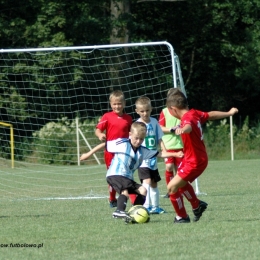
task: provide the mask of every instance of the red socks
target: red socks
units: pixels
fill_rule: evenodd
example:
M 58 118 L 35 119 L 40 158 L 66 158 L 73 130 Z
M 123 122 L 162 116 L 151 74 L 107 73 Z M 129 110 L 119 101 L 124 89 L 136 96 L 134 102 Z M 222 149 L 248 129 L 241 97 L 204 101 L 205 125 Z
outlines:
M 135 194 L 129 194 L 129 198 L 131 202 L 131 203 L 133 206 L 136 199 L 137 195 Z
M 192 186 L 190 183 L 187 183 L 184 187 L 180 188 L 179 188 L 178 192 L 174 193 L 175 194 L 170 194 L 170 200 L 175 210 L 177 216 L 184 218 L 188 217 L 187 216 L 183 201 L 183 196 L 181 195 L 184 195 L 191 204 L 193 210 L 199 207 L 199 199 L 198 199 Z
M 180 218 L 185 218 L 187 217 L 187 213 L 185 208 L 184 205 L 183 200 L 183 196 L 179 193 L 181 192 L 177 192 L 173 194 L 170 194 L 170 200 L 175 210 L 177 216 L 182 217 Z
M 190 183 L 187 183 L 184 187 L 180 188 L 179 189 L 180 193 L 184 195 L 191 204 L 192 208 L 195 209 L 199 207 L 199 199 L 198 199 L 192 186 Z
M 166 184 L 168 184 L 171 180 L 173 177 L 174 176 L 173 171 L 165 171 L 165 176 Z
M 112 201 L 116 201 L 116 192 L 110 185 L 108 186 L 109 190 L 109 200 Z

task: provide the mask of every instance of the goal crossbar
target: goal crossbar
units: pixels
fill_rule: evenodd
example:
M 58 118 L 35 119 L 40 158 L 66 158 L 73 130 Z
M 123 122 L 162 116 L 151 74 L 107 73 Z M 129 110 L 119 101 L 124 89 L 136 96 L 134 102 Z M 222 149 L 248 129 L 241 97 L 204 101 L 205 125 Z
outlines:
M 147 46 L 166 45 L 169 49 L 171 54 L 172 64 L 173 83 L 175 88 L 177 87 L 176 76 L 176 71 L 175 64 L 179 69 L 179 63 L 178 59 L 176 64 L 175 59 L 178 58 L 176 54 L 174 54 L 174 50 L 172 45 L 166 41 L 161 41 L 163 42 L 148 42 L 134 43 L 120 44 L 102 45 L 86 46 L 66 47 L 61 47 L 41 48 L 37 48 L 17 49 L 0 49 L 0 53 L 4 53 L 25 52 L 32 52 L 51 51 L 55 51 L 76 50 L 91 50 L 91 52 L 97 49 L 126 48 L 124 47 Z

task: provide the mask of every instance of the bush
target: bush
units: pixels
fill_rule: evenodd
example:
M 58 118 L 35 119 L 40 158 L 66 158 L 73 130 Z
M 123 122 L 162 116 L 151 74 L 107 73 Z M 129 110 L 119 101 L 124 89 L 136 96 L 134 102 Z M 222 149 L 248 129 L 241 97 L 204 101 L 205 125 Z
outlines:
M 32 161 L 35 162 L 51 164 L 77 164 L 77 151 L 76 128 L 76 119 L 69 121 L 65 116 L 64 118 L 58 119 L 57 122 L 49 122 L 38 131 L 33 133 L 34 141 L 28 148 L 29 144 L 27 140 L 21 147 L 23 151 L 33 151 Z M 208 121 L 204 127 L 204 140 L 208 155 L 210 160 L 229 160 L 231 157 L 230 146 L 230 126 L 227 118 L 220 121 Z M 235 159 L 252 159 L 259 158 L 260 148 L 260 124 L 259 122 L 250 128 L 249 125 L 249 119 L 246 118 L 241 129 L 239 129 L 235 126 L 233 126 L 233 131 L 234 151 Z M 79 121 L 79 127 L 88 141 L 91 147 L 93 147 L 99 143 L 99 141 L 94 134 L 94 129 L 98 119 L 91 121 L 86 119 L 83 123 Z M 89 149 L 84 140 L 80 137 L 80 154 L 88 151 Z M 100 161 L 103 162 L 103 151 L 100 151 L 97 155 Z M 96 164 L 95 159 L 86 161 L 87 164 Z
M 219 122 L 220 121 L 209 121 L 206 123 L 206 127 L 204 129 L 204 140 L 206 147 L 208 153 L 209 159 L 221 160 L 230 158 L 230 126 L 231 125 L 227 124 L 227 119 L 224 119 Z
M 231 159 L 230 126 L 227 122 L 227 119 L 224 119 L 220 121 L 208 121 L 204 130 L 204 139 L 208 154 L 210 160 L 216 160 Z M 259 158 L 260 146 L 260 126 L 259 122 L 255 127 L 249 127 L 249 121 L 248 116 L 243 123 L 242 128 L 238 130 L 236 126 L 233 126 L 233 138 L 234 154 L 235 158 L 240 159 L 252 159 Z
M 77 149 L 76 126 L 76 119 L 69 121 L 65 116 L 64 118 L 58 119 L 57 122 L 50 122 L 43 126 L 40 130 L 33 133 L 34 139 L 34 155 L 37 160 L 42 163 L 53 164 L 77 164 Z M 85 120 L 85 121 L 81 123 L 79 119 L 79 127 L 86 136 L 90 144 L 95 145 L 98 140 L 94 135 L 94 121 Z M 81 139 L 80 147 L 84 147 L 85 145 Z

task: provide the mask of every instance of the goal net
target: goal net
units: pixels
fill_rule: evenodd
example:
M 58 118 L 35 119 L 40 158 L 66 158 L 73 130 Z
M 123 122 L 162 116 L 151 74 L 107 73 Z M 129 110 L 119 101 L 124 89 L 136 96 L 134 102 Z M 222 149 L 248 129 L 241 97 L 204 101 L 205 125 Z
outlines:
M 0 50 L 0 101 L 1 107 L 0 122 L 12 125 L 14 130 L 14 169 L 10 167 L 12 159 L 10 140 L 10 130 L 0 124 L 0 198 L 15 199 L 83 198 L 88 197 L 107 196 L 107 185 L 105 179 L 106 170 L 103 161 L 103 152 L 98 153 L 79 167 L 79 155 L 85 152 L 99 143 L 94 131 L 99 118 L 106 112 L 110 110 L 109 103 L 109 94 L 114 90 L 120 89 L 124 92 L 126 99 L 126 112 L 136 119 L 135 106 L 135 101 L 139 96 L 146 95 L 152 100 L 153 111 L 152 116 L 158 119 L 160 113 L 165 104 L 166 94 L 169 88 L 180 87 L 185 92 L 178 58 L 170 44 L 166 42 L 142 43 L 92 46 L 26 49 L 10 49 Z

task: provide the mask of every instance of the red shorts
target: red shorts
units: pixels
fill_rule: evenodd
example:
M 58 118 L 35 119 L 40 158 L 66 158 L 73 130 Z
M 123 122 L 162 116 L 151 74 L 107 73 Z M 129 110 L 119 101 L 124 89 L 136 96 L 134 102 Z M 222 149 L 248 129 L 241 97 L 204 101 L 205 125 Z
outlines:
M 177 168 L 180 164 L 183 158 L 173 157 L 168 157 L 170 158 L 165 158 L 164 160 L 166 165 L 167 164 L 173 164 L 177 166 Z M 183 149 L 178 149 L 174 150 L 167 150 L 167 152 L 176 152 L 183 151 Z
M 178 168 L 178 172 L 177 174 L 184 180 L 191 183 L 197 178 L 201 175 L 206 168 L 208 163 L 207 159 L 206 161 L 200 163 L 200 165 L 195 166 L 185 163 L 181 163 L 179 167 Z

